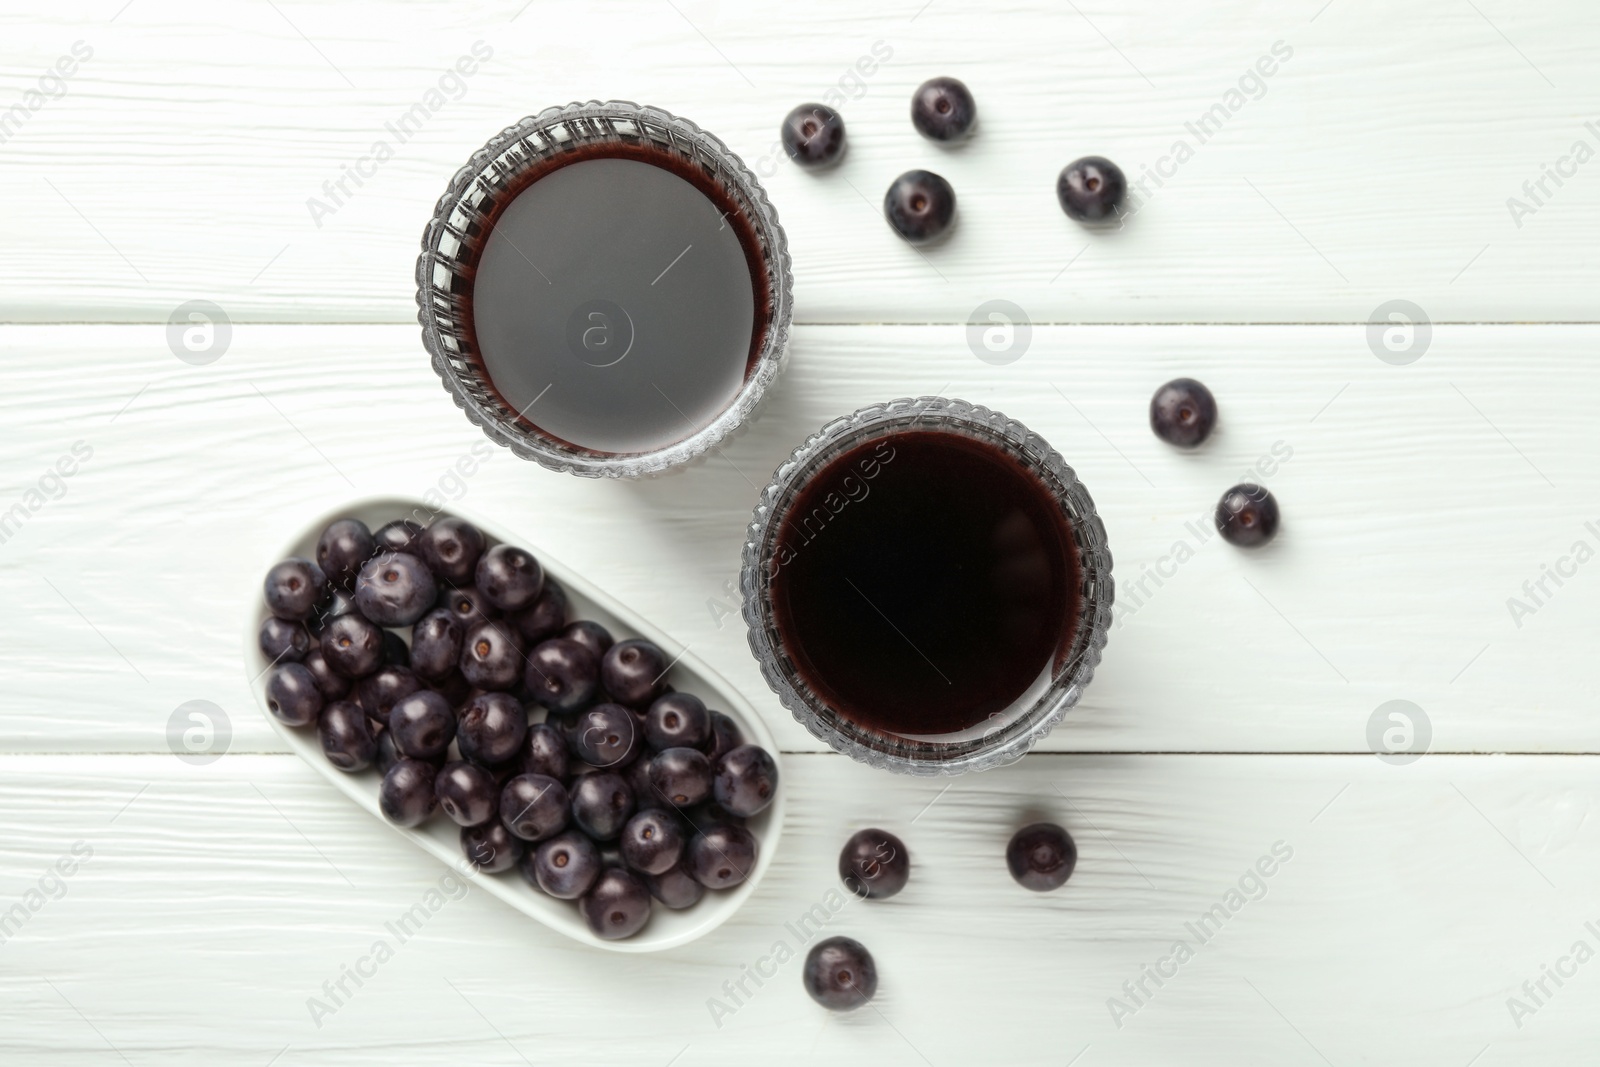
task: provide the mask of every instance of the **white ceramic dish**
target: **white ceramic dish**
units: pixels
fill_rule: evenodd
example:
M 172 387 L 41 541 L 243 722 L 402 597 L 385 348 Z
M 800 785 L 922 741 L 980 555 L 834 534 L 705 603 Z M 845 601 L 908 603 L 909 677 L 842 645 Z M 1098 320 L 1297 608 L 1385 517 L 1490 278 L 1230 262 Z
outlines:
M 761 845 L 755 870 L 745 882 L 729 891 L 708 891 L 696 906 L 675 912 L 655 903 L 648 924 L 632 938 L 608 942 L 591 934 L 573 902 L 554 899 L 531 887 L 515 869 L 495 876 L 470 870 L 460 848 L 458 827 L 441 813 L 415 830 L 395 827 L 382 817 L 378 803 L 380 777 L 375 768 L 349 775 L 336 769 L 325 759 L 314 727 L 294 730 L 267 712 L 264 691 L 268 661 L 258 647 L 258 631 L 267 614 L 260 582 L 271 565 L 290 556 L 314 557 L 316 539 L 329 523 L 344 516 L 360 519 L 373 528 L 403 517 L 425 522 L 438 516 L 419 501 L 396 498 L 367 498 L 313 519 L 270 558 L 262 561 L 250 586 L 245 637 L 245 670 L 262 715 L 295 752 L 371 815 L 375 824 L 403 836 L 434 857 L 471 877 L 476 885 L 547 926 L 585 944 L 614 951 L 638 953 L 674 948 L 697 939 L 724 923 L 753 892 L 774 858 L 782 828 L 786 790 L 781 787 L 772 805 L 747 823 Z M 514 543 L 533 552 L 550 576 L 568 592 L 573 618 L 592 619 L 607 627 L 617 639 L 640 637 L 656 642 L 671 657 L 680 646 L 566 566 L 541 551 L 533 539 L 516 535 L 477 517 L 454 510 L 449 513 L 478 525 L 490 542 Z M 695 694 L 736 721 L 746 741 L 763 746 L 777 758 L 778 748 L 766 726 L 740 693 L 691 654 L 684 652 L 673 665 L 668 679 L 674 688 Z

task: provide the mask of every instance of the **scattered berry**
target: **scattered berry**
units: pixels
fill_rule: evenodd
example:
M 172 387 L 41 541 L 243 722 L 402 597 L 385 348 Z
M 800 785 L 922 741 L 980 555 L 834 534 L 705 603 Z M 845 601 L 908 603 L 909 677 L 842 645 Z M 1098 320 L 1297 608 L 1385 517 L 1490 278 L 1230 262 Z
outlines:
M 1163 441 L 1181 448 L 1194 448 L 1204 442 L 1212 432 L 1217 419 L 1217 405 L 1212 393 L 1201 383 L 1191 378 L 1179 378 L 1164 384 L 1152 396 L 1149 412 L 1150 424 L 1153 431 Z
M 837 936 L 824 939 L 812 947 L 806 958 L 802 978 L 806 991 L 817 1003 L 831 1011 L 847 1011 L 860 1007 L 872 999 L 877 987 L 877 974 L 874 960 L 870 953 L 860 942 L 848 937 Z
M 1122 171 L 1116 165 L 1101 157 L 1090 156 L 1076 161 L 1064 168 L 1058 179 L 1057 192 L 1060 203 L 1066 214 L 1079 222 L 1094 223 L 1103 221 L 1115 215 L 1120 217 L 1120 208 L 1126 193 L 1126 181 Z
M 1216 527 L 1225 539 L 1236 546 L 1250 548 L 1259 547 L 1271 541 L 1278 530 L 1280 518 L 1279 508 L 1275 498 L 1270 491 L 1258 485 L 1242 484 L 1231 488 L 1223 494 L 1215 513 Z
M 912 170 L 900 175 L 891 185 L 884 199 L 883 207 L 886 219 L 897 234 L 910 243 L 922 243 L 938 237 L 949 228 L 955 213 L 956 199 L 953 189 L 944 178 L 927 170 Z
M 1017 831 L 1010 840 L 1006 852 L 1006 862 L 1012 877 L 1023 887 L 1037 891 L 1054 890 L 1064 884 L 1072 874 L 1077 858 L 1077 849 L 1071 835 L 1058 825 L 1047 823 L 1036 823 Z
M 841 116 L 834 109 L 822 104 L 809 103 L 799 105 L 788 113 L 780 128 L 781 141 L 789 158 L 807 168 L 822 168 L 836 163 L 842 158 L 846 145 L 845 127 Z
M 839 862 L 839 873 L 847 889 L 857 897 L 865 899 L 885 899 L 899 893 L 907 883 L 910 872 L 909 852 L 903 842 L 895 835 L 881 829 L 869 828 L 860 831 L 850 837 L 841 851 Z
M 948 142 L 963 140 L 971 134 L 977 119 L 977 108 L 971 93 L 962 81 L 948 77 L 937 77 L 924 82 L 913 94 L 911 108 L 912 123 L 922 135 L 935 141 Z

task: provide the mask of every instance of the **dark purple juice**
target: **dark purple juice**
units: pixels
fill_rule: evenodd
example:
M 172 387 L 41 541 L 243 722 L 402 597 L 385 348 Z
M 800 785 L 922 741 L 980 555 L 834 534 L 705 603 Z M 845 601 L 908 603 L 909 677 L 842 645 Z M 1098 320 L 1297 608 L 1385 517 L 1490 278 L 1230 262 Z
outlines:
M 736 200 L 716 180 L 679 157 L 647 145 L 618 143 L 586 146 L 560 155 L 519 179 L 518 186 L 498 203 L 479 242 L 469 299 L 471 339 L 488 384 L 525 424 L 557 441 L 598 454 L 624 454 L 656 450 L 693 435 L 731 405 L 751 372 L 764 340 L 770 313 L 762 259 L 754 229 Z
M 812 475 L 781 520 L 772 558 L 770 596 L 780 641 L 803 682 L 842 717 L 878 734 L 935 742 L 957 740 L 1008 721 L 1017 704 L 1063 663 L 1079 626 L 1079 556 L 1069 522 L 1048 485 L 997 445 L 951 432 L 909 429 L 854 446 Z

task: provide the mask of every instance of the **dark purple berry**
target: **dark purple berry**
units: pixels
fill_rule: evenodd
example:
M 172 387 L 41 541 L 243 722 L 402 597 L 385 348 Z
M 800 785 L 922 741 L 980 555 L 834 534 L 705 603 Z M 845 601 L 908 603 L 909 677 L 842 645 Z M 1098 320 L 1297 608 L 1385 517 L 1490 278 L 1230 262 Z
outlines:
M 312 638 L 304 623 L 270 616 L 262 623 L 258 638 L 259 648 L 271 663 L 302 661 L 312 645 Z
M 520 702 L 508 694 L 496 692 L 480 694 L 469 699 L 459 710 L 456 740 L 462 757 L 486 766 L 501 764 L 513 758 L 522 750 L 528 731 L 527 715 Z
M 423 686 L 421 680 L 408 668 L 393 666 L 385 666 L 358 682 L 355 687 L 355 700 L 374 723 L 383 726 L 387 726 L 391 710 L 397 701 L 419 691 Z
M 885 899 L 899 893 L 907 883 L 910 871 L 909 851 L 897 836 L 881 829 L 870 828 L 858 832 L 849 838 L 840 853 L 839 874 L 847 889 L 857 897 L 865 899 Z
M 1120 216 L 1120 209 L 1126 194 L 1126 180 L 1122 171 L 1113 163 L 1101 157 L 1092 156 L 1077 160 L 1064 168 L 1058 179 L 1057 192 L 1060 205 L 1068 216 L 1080 222 L 1095 223 Z
M 616 702 L 636 708 L 643 709 L 665 691 L 665 677 L 669 664 L 660 648 L 650 641 L 639 639 L 630 639 L 616 643 L 602 658 L 600 681 L 604 689 Z
M 474 689 L 461 674 L 458 669 L 444 679 L 432 682 L 432 687 L 443 696 L 450 704 L 452 708 L 460 708 L 474 693 Z
M 329 584 L 325 574 L 317 564 L 301 557 L 292 557 L 275 565 L 269 570 L 264 583 L 265 600 L 272 615 L 292 621 L 301 621 L 311 618 L 328 593 Z
M 498 544 L 487 550 L 478 560 L 475 570 L 475 587 L 496 607 L 505 612 L 518 611 L 531 605 L 542 595 L 545 582 L 545 575 L 542 567 L 534 556 L 522 548 L 505 544 Z
M 703 748 L 713 765 L 724 754 L 743 743 L 742 735 L 736 723 L 727 715 L 719 711 L 710 711 L 712 735 L 709 743 Z
M 623 828 L 620 838 L 620 849 L 624 862 L 631 868 L 643 874 L 662 874 L 678 864 L 687 844 L 681 822 L 671 815 L 661 810 L 643 810 L 632 816 Z
M 502 790 L 499 809 L 501 819 L 512 833 L 526 841 L 540 841 L 555 835 L 567 827 L 569 815 L 569 796 L 565 787 L 552 777 L 535 774 L 522 774 L 508 780 Z
M 402 637 L 396 632 L 389 630 L 383 630 L 382 639 L 385 665 L 405 668 L 409 668 L 410 659 L 408 646 Z
M 756 745 L 741 745 L 724 754 L 714 766 L 713 790 L 717 803 L 732 814 L 741 817 L 753 816 L 766 808 L 776 796 L 779 776 L 776 761 L 766 750 Z
M 689 807 L 703 802 L 713 794 L 713 774 L 711 765 L 704 754 L 697 750 L 686 748 L 670 748 L 657 754 L 650 760 L 649 775 L 652 789 L 677 808 Z
M 438 606 L 449 611 L 461 624 L 464 631 L 481 622 L 500 618 L 501 614 L 480 591 L 473 587 L 446 587 L 440 589 Z
M 558 729 L 549 723 L 539 723 L 528 727 L 525 742 L 522 747 L 522 772 L 544 775 L 564 783 L 569 780 L 569 759 L 567 742 Z
M 350 692 L 353 684 L 350 679 L 332 669 L 323 655 L 319 645 L 312 647 L 301 662 L 311 672 L 318 688 L 326 700 L 337 700 L 346 697 Z
M 744 818 L 733 814 L 713 800 L 679 812 L 697 832 L 703 833 L 712 827 L 726 825 L 743 827 L 747 824 Z
M 637 811 L 653 809 L 672 811 L 677 810 L 666 798 L 657 793 L 649 777 L 650 759 L 642 756 L 630 762 L 621 773 L 634 793 Z
M 375 735 L 375 753 L 374 762 L 380 774 L 387 774 L 390 769 L 402 759 L 406 758 L 395 745 L 393 736 L 386 728 Z M 442 765 L 442 760 L 434 761 L 436 767 Z
M 434 577 L 422 560 L 415 556 L 402 553 L 383 553 L 368 560 L 361 568 L 355 587 L 355 599 L 358 610 L 370 620 L 383 626 L 408 626 L 414 623 L 432 607 L 438 596 L 438 588 Z
M 644 725 L 645 739 L 650 748 L 656 751 L 677 747 L 691 747 L 703 750 L 712 738 L 711 715 L 699 698 L 687 693 L 674 692 L 663 695 L 653 702 L 645 716 Z
M 413 670 L 421 677 L 432 680 L 442 679 L 458 669 L 466 629 L 455 614 L 446 608 L 436 608 L 417 621 L 413 627 L 410 654 Z
M 418 540 L 423 529 L 422 525 L 410 520 L 396 520 L 385 524 L 372 534 L 376 551 L 400 552 L 420 555 L 420 545 Z
M 759 849 L 756 839 L 746 827 L 730 824 L 718 824 L 710 827 L 695 836 L 690 843 L 688 854 L 691 872 L 699 883 L 711 889 L 726 889 L 741 883 L 752 873 L 756 865 Z
M 316 560 L 332 585 L 348 590 L 353 589 L 357 576 L 363 565 L 376 552 L 376 543 L 367 526 L 359 520 L 348 518 L 335 521 L 324 530 L 319 539 L 315 550 Z
M 292 727 L 303 727 L 315 722 L 324 705 L 323 696 L 311 671 L 301 663 L 283 663 L 271 668 L 267 676 L 265 692 L 268 709 L 280 721 Z
M 1150 403 L 1149 416 L 1152 431 L 1163 441 L 1181 448 L 1193 448 L 1205 441 L 1214 428 L 1217 418 L 1217 405 L 1212 393 L 1201 383 L 1191 378 L 1179 378 L 1164 384 L 1153 395 Z
M 600 771 L 582 776 L 575 781 L 571 793 L 572 822 L 596 841 L 610 841 L 618 836 L 635 809 L 633 792 L 621 775 L 610 771 Z
M 383 630 L 359 614 L 354 613 L 336 617 L 322 631 L 319 641 L 322 654 L 330 667 L 346 677 L 355 679 L 364 677 L 379 669 L 384 663 Z
M 568 831 L 550 838 L 531 850 L 523 865 L 523 872 L 530 882 L 552 897 L 570 900 L 579 898 L 589 890 L 600 876 L 603 865 L 599 849 L 586 835 L 576 831 Z
M 477 564 L 485 549 L 485 539 L 481 531 L 471 524 L 453 517 L 443 517 L 433 521 L 418 538 L 424 560 L 430 570 L 442 580 L 456 586 L 465 586 L 472 582 Z
M 439 693 L 429 690 L 421 690 L 398 700 L 391 709 L 388 727 L 400 752 L 409 758 L 428 760 L 437 759 L 445 753 L 455 734 L 456 720 L 448 701 Z
M 374 726 L 361 708 L 353 701 L 336 701 L 325 706 L 319 719 L 319 737 L 323 751 L 331 764 L 344 772 L 356 772 L 365 769 L 373 763 L 377 756 Z
M 431 763 L 419 759 L 401 758 L 386 771 L 380 789 L 380 809 L 387 820 L 402 827 L 415 827 L 430 818 L 438 806 L 433 786 L 437 768 Z
M 613 940 L 631 937 L 647 924 L 651 910 L 651 898 L 644 885 L 636 875 L 622 867 L 607 867 L 589 891 L 580 898 L 579 909 L 591 931 L 602 939 Z
M 459 663 L 461 672 L 469 684 L 479 689 L 502 691 L 512 690 L 523 678 L 524 658 L 521 646 L 515 634 L 499 622 L 481 622 L 466 631 Z
M 1064 884 L 1073 872 L 1077 857 L 1077 849 L 1071 835 L 1057 824 L 1036 823 L 1017 831 L 1010 840 L 1006 852 L 1006 862 L 1012 877 L 1023 887 L 1037 891 L 1054 890 Z
M 593 703 L 599 688 L 599 661 L 585 648 L 575 642 L 554 637 L 541 643 L 528 654 L 524 675 L 525 690 L 533 699 L 557 714 L 568 714 L 583 710 Z
M 328 597 L 319 605 L 311 618 L 306 623 L 314 635 L 319 635 L 330 621 L 340 616 L 357 612 L 353 593 L 340 588 L 332 588 Z
M 841 116 L 833 108 L 817 103 L 805 103 L 797 106 L 787 114 L 780 128 L 781 143 L 790 159 L 808 168 L 821 168 L 837 163 L 842 157 L 846 147 L 845 127 Z
M 509 870 L 521 861 L 527 848 L 526 843 L 515 836 L 497 819 L 480 825 L 461 827 L 460 840 L 463 853 L 472 865 L 484 873 L 496 874 Z
M 884 198 L 883 207 L 886 219 L 897 234 L 910 243 L 920 243 L 932 240 L 945 232 L 952 222 L 956 207 L 956 197 L 953 189 L 944 178 L 927 170 L 912 170 L 900 175 L 891 185 Z
M 479 765 L 462 760 L 448 763 L 439 771 L 435 781 L 435 792 L 440 806 L 448 817 L 463 827 L 480 825 L 494 818 L 497 812 L 500 791 L 491 772 Z
M 563 589 L 553 581 L 545 580 L 543 592 L 535 602 L 510 617 L 510 622 L 529 644 L 536 644 L 556 635 L 566 626 L 569 606 L 567 597 Z
M 1258 485 L 1242 484 L 1233 487 L 1224 493 L 1216 508 L 1215 521 L 1218 530 L 1227 541 L 1237 546 L 1251 548 L 1262 546 L 1273 539 L 1279 527 L 1280 515 L 1277 501 L 1270 491 Z
M 806 958 L 802 978 L 807 993 L 819 1004 L 832 1011 L 847 1011 L 861 1007 L 871 1000 L 877 988 L 877 974 L 874 960 L 870 953 L 860 942 L 848 937 L 837 936 L 824 939 L 812 947 Z
M 705 888 L 690 873 L 685 862 L 681 862 L 661 875 L 643 875 L 642 879 L 651 895 L 669 909 L 680 910 L 693 906 L 704 896 Z
M 561 631 L 560 636 L 584 646 L 594 655 L 597 661 L 601 660 L 614 643 L 614 639 L 608 630 L 599 623 L 587 620 L 580 620 L 569 625 Z
M 937 77 L 924 82 L 913 94 L 911 108 L 912 123 L 922 135 L 935 141 L 950 142 L 965 139 L 973 131 L 977 118 L 977 108 L 971 93 L 962 81 L 948 77 Z
M 641 731 L 636 718 L 628 709 L 616 704 L 601 704 L 584 711 L 574 722 L 570 739 L 572 750 L 577 757 L 593 767 L 605 768 L 625 766 L 642 750 Z

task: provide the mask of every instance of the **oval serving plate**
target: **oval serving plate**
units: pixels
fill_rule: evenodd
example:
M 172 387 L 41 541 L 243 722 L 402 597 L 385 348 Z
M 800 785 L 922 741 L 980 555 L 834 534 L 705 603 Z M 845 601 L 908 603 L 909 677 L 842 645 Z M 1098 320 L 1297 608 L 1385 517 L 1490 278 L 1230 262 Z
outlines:
M 782 831 L 786 789 L 780 788 L 772 805 L 746 823 L 760 843 L 756 868 L 745 882 L 730 891 L 707 891 L 699 904 L 677 912 L 654 902 L 649 923 L 634 937 L 610 942 L 597 937 L 587 928 L 574 902 L 551 898 L 528 884 L 516 869 L 493 876 L 469 867 L 459 844 L 459 827 L 441 813 L 415 829 L 398 828 L 383 818 L 377 801 L 381 777 L 374 767 L 358 773 L 341 772 L 325 759 L 314 726 L 295 730 L 267 712 L 264 689 L 269 662 L 258 647 L 258 630 L 268 614 L 261 591 L 261 580 L 272 564 L 291 556 L 314 558 L 317 537 L 329 523 L 344 516 L 360 519 L 373 529 L 391 520 L 449 514 L 478 525 L 490 543 L 506 542 L 529 549 L 568 595 L 573 619 L 592 619 L 607 627 L 618 640 L 635 636 L 650 639 L 670 654 L 678 644 L 530 542 L 478 517 L 455 510 L 435 513 L 419 501 L 393 497 L 361 499 L 314 519 L 260 567 L 251 588 L 245 640 L 245 672 L 263 717 L 295 752 L 382 825 L 473 880 L 474 884 L 556 931 L 594 947 L 633 953 L 664 950 L 692 942 L 725 922 L 750 896 L 770 865 Z M 700 696 L 708 706 L 725 712 L 736 722 L 746 742 L 758 744 L 779 758 L 778 747 L 764 723 L 740 693 L 693 655 L 683 651 L 670 668 L 669 681 L 674 688 Z

